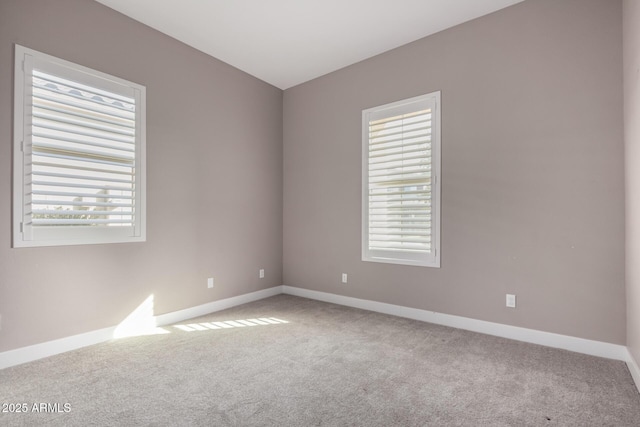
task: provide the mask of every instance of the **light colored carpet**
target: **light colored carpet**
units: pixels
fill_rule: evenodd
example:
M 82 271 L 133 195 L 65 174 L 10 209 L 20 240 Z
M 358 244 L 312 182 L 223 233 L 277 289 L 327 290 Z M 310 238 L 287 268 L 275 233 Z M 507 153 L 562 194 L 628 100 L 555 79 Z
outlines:
M 113 426 L 117 425 L 276 426 L 632 426 L 640 426 L 640 398 L 625 363 L 324 303 L 286 295 L 281 295 L 181 323 L 205 325 L 203 330 L 185 331 L 172 326 L 169 334 L 119 339 L 0 371 L 0 403 L 28 403 L 28 413 L 0 413 L 0 425 Z M 287 323 L 270 323 L 252 326 L 214 329 L 216 322 L 274 317 Z M 33 403 L 57 403 L 61 412 L 31 413 Z

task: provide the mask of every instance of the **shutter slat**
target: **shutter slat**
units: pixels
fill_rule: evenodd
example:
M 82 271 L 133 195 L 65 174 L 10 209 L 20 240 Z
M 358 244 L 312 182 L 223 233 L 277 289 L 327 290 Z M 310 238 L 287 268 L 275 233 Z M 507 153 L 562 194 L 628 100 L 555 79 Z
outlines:
M 430 238 L 401 238 L 393 235 L 391 239 L 377 238 L 376 236 L 372 236 L 369 240 L 373 243 L 377 243 L 382 246 L 389 247 L 412 247 L 415 249 L 421 249 L 430 246 Z
M 34 209 L 31 213 L 44 215 L 48 214 L 61 215 L 59 214 L 70 215 L 92 215 L 107 216 L 105 215 L 114 216 L 132 216 L 134 211 L 126 211 L 104 210 L 64 210 L 38 209 Z
M 114 208 L 125 207 L 131 208 L 134 205 L 131 203 L 124 203 L 102 202 L 75 201 L 52 199 L 42 200 L 38 199 L 34 199 L 32 202 L 32 205 L 37 206 L 51 206 L 55 205 L 68 206 L 94 206 Z
M 431 174 L 426 173 L 413 173 L 411 174 L 399 174 L 383 176 L 383 175 L 376 177 L 370 177 L 372 187 L 381 186 L 390 186 L 397 187 L 401 185 L 408 186 L 426 185 Z
M 380 196 L 369 196 L 369 200 L 373 203 L 378 202 L 392 203 L 413 202 L 427 201 L 431 200 L 431 195 L 430 191 L 425 193 L 420 193 L 419 192 L 420 196 L 407 197 L 403 198 L 391 198 Z
M 126 146 L 117 145 L 101 142 L 97 142 L 80 138 L 75 138 L 71 136 L 63 136 L 44 133 L 34 130 L 33 137 L 73 144 L 78 144 L 75 146 L 68 146 L 64 147 L 60 146 L 62 150 L 67 151 L 88 152 L 87 150 L 77 146 L 80 145 L 103 148 L 115 151 L 129 153 L 135 153 L 135 148 L 131 147 L 128 142 Z M 33 140 L 33 146 L 46 146 L 47 143 Z M 134 157 L 133 155 L 129 155 L 122 158 L 131 159 Z M 96 154 L 101 154 L 104 152 L 94 151 L 92 152 Z
M 108 111 L 103 108 L 86 106 L 79 102 L 75 102 L 71 100 L 62 100 L 57 97 L 51 96 L 43 93 L 37 94 L 34 93 L 33 100 L 35 106 L 40 106 L 40 101 L 48 101 L 60 106 L 72 107 L 80 110 L 89 111 L 96 113 L 103 117 L 110 118 L 116 118 L 121 119 L 134 120 L 134 113 L 128 113 L 117 111 Z
M 424 225 L 431 222 L 431 215 L 429 212 L 428 214 L 412 215 L 411 217 L 407 218 L 400 215 L 371 215 L 371 219 L 369 225 L 371 226 L 372 223 L 380 224 L 381 222 L 385 222 L 395 224 L 399 221 L 403 223 L 409 222 L 413 225 Z
M 410 124 L 419 122 L 424 121 L 431 118 L 432 114 L 432 110 L 424 110 L 422 111 L 380 119 L 372 120 L 369 123 L 369 127 L 387 128 L 391 128 L 396 127 L 403 124 Z
M 125 102 L 118 100 L 114 102 L 106 102 L 105 98 L 109 99 L 113 98 L 113 94 L 107 96 L 98 94 L 74 87 L 69 87 L 60 83 L 49 82 L 41 77 L 34 77 L 33 82 L 34 96 L 41 91 L 45 93 L 56 95 L 61 99 L 60 103 L 68 104 L 69 98 L 82 101 L 84 103 L 89 103 L 97 106 L 102 109 L 111 109 L 123 111 L 129 113 L 133 110 L 125 106 Z
M 95 121 L 114 125 L 122 128 L 135 129 L 135 122 L 130 118 L 123 119 L 121 118 L 113 118 L 102 115 L 98 116 L 94 114 L 87 114 L 77 110 L 78 109 L 61 108 L 57 103 L 39 102 L 35 102 L 38 100 L 34 100 L 34 110 L 36 109 L 40 110 L 40 109 L 54 112 L 70 116 L 87 119 L 93 122 Z
M 122 199 L 133 199 L 135 196 L 118 195 L 98 194 L 94 193 L 92 194 L 73 192 L 54 191 L 44 190 L 32 190 L 31 194 L 35 195 L 52 196 L 82 197 L 95 198 L 103 199 L 107 198 Z
M 385 156 L 372 157 L 369 162 L 370 167 L 369 168 L 370 170 L 382 167 L 387 164 L 393 164 L 399 162 L 408 162 L 416 160 L 420 160 L 421 164 L 430 164 L 430 160 L 428 158 L 431 154 L 431 150 L 421 150 L 413 152 L 405 152 L 389 154 Z
M 34 115 L 39 120 L 34 120 L 33 125 L 34 129 L 46 129 L 58 132 L 61 132 L 69 134 L 86 136 L 100 140 L 119 142 L 123 144 L 133 145 L 135 141 L 132 135 L 125 138 L 117 136 L 112 136 L 109 134 L 118 134 L 122 135 L 122 133 L 114 132 L 110 132 L 109 130 L 97 129 L 92 126 L 81 126 L 77 124 L 69 124 L 59 125 L 48 123 L 55 121 L 50 119 L 43 119 Z M 95 129 L 101 131 L 99 132 L 92 131 L 90 130 L 85 131 L 81 129 Z M 43 134 L 47 132 L 39 132 Z M 130 151 L 134 151 L 132 148 Z
M 392 150 L 388 150 L 372 152 L 370 153 L 369 162 L 370 165 L 390 161 L 401 159 L 406 159 L 414 157 L 422 157 L 420 158 L 430 157 L 431 153 L 431 149 L 430 144 L 421 144 L 416 146 L 406 147 L 399 147 Z
M 91 167 L 86 167 L 74 165 L 68 165 L 63 163 L 57 162 L 51 162 L 33 161 L 32 164 L 34 167 L 34 173 L 39 171 L 38 167 L 49 168 L 53 168 L 65 170 L 80 171 L 92 172 L 97 174 L 101 174 L 100 176 L 106 174 L 123 175 L 132 176 L 131 165 L 124 166 L 129 171 L 124 171 L 113 169 L 107 169 Z M 126 182 L 130 182 L 132 178 L 128 178 L 130 179 L 125 180 Z M 121 165 L 117 167 L 122 168 Z
M 424 126 L 408 129 L 399 129 L 398 131 L 386 133 L 370 131 L 370 137 L 371 145 L 386 144 L 395 141 L 413 138 L 425 137 L 431 134 L 430 126 Z
M 423 208 L 418 206 L 410 207 L 398 207 L 390 206 L 381 208 L 373 207 L 371 209 L 372 215 L 381 215 L 385 214 L 392 215 L 396 214 L 407 215 L 415 215 L 426 214 L 430 213 L 430 206 Z
M 65 187 L 88 189 L 108 190 L 119 191 L 131 192 L 134 190 L 133 185 L 130 187 L 121 187 L 105 185 L 81 184 L 79 183 L 63 182 L 47 181 L 33 180 L 32 185 L 46 186 Z
M 120 162 L 109 160 L 105 158 L 97 158 L 82 156 L 75 156 L 67 154 L 62 154 L 51 152 L 43 152 L 33 152 L 34 158 L 35 156 L 52 158 L 83 162 L 92 163 L 122 167 L 126 167 L 133 168 L 133 162 Z
M 432 140 L 430 135 L 422 137 L 404 138 L 399 138 L 394 141 L 389 141 L 369 146 L 369 153 L 385 150 L 389 150 L 399 148 L 405 148 L 409 146 L 420 145 L 425 145 L 430 146 Z
M 387 231 L 376 231 L 376 229 L 371 229 L 372 240 L 376 240 L 376 238 L 380 238 L 380 240 L 389 240 L 385 238 L 389 236 L 393 236 L 388 238 L 394 240 L 398 237 L 402 238 L 408 236 L 413 236 L 417 237 L 426 236 L 431 236 L 430 230 L 429 232 L 395 232 L 391 233 Z
M 376 171 L 400 169 L 405 169 L 409 167 L 426 167 L 431 165 L 430 161 L 420 157 L 413 157 L 413 158 L 394 160 L 385 162 L 375 163 L 371 163 L 369 168 L 370 172 Z
M 420 237 L 431 236 L 432 234 L 430 229 L 424 228 L 419 229 L 414 232 L 406 231 L 393 231 L 384 229 L 372 228 L 370 232 L 370 236 L 390 236 L 397 237 L 407 235 L 415 236 Z
M 64 86 L 84 92 L 96 95 L 103 96 L 120 101 L 126 104 L 132 104 L 136 101 L 131 97 L 104 90 L 93 86 L 89 86 L 81 83 L 44 72 L 39 70 L 33 70 L 33 75 L 40 79 L 48 81 L 55 84 L 60 84 Z
M 35 170 L 32 172 L 32 176 L 37 177 L 43 176 L 61 178 L 66 178 L 76 180 L 89 180 L 106 182 L 121 183 L 129 183 L 132 181 L 130 180 L 101 177 L 96 176 L 80 175 L 76 175 L 60 173 L 52 173 Z
M 419 248 L 404 246 L 393 247 L 389 245 L 385 246 L 380 244 L 379 247 L 373 248 L 375 249 L 382 250 L 390 252 L 407 253 L 425 254 L 431 252 L 430 245 L 423 245 Z
M 404 212 L 391 212 L 388 214 L 398 216 L 402 215 L 405 217 L 411 215 L 411 216 L 416 215 L 424 215 L 428 214 L 428 210 L 427 212 L 423 211 L 408 211 Z M 387 213 L 385 212 L 380 212 L 378 209 L 376 212 L 372 212 L 371 216 L 374 218 L 377 216 L 379 217 L 383 216 Z
M 402 188 L 386 186 L 382 187 L 371 188 L 368 197 L 382 197 L 386 198 L 391 197 L 404 196 L 411 197 L 417 195 L 423 195 L 426 193 L 431 193 L 431 184 L 423 185 L 415 186 L 413 187 L 420 187 L 424 188 L 421 192 L 420 190 L 403 193 Z
M 40 219 L 34 218 L 32 220 L 32 224 L 37 226 L 58 225 L 80 225 L 109 224 L 132 224 L 132 220 L 128 219 Z
M 405 144 L 398 144 L 406 141 L 407 143 L 414 144 L 418 141 L 427 142 L 431 141 L 431 132 L 426 132 L 424 133 L 417 134 L 411 135 L 399 135 L 393 138 L 376 138 L 372 139 L 370 148 L 373 152 L 373 150 L 379 150 L 386 146 L 401 145 Z
M 369 125 L 370 132 L 385 131 L 394 130 L 399 128 L 403 129 L 426 124 L 424 123 L 429 123 L 429 129 L 432 118 L 431 113 L 424 113 L 410 117 L 399 117 L 386 121 L 378 121 L 370 122 L 370 127 Z

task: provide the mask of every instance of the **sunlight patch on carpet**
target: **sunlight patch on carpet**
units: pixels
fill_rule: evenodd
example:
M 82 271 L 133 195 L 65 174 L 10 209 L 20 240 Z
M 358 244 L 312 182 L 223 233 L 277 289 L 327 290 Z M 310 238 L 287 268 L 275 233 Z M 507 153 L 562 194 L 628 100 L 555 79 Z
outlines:
M 239 328 L 255 326 L 260 326 L 280 324 L 285 324 L 290 322 L 273 317 L 269 318 L 260 318 L 237 320 L 233 320 L 218 322 L 212 322 L 192 323 L 181 325 L 174 325 L 174 328 L 187 332 L 234 328 Z

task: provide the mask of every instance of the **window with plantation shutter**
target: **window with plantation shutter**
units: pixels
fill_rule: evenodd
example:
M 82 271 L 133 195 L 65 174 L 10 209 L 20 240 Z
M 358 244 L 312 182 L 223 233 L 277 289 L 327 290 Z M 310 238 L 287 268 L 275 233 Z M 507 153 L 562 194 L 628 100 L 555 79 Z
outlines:
M 145 241 L 145 137 L 144 132 L 145 110 L 145 87 L 52 57 L 20 46 L 16 46 L 15 73 L 14 224 L 14 247 Z
M 369 109 L 363 111 L 363 183 L 362 260 L 367 261 L 436 267 L 440 266 L 439 248 L 440 176 L 440 92 L 430 94 Z

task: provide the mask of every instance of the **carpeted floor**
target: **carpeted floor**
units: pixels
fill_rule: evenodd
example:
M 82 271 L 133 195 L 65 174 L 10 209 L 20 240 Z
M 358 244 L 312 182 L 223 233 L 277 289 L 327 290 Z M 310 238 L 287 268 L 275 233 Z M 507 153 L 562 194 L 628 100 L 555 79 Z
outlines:
M 85 426 L 145 425 L 176 426 L 419 426 L 640 426 L 640 396 L 624 363 L 400 318 L 285 295 L 281 295 L 181 323 L 183 328 L 165 327 L 169 334 L 119 339 L 0 371 L 0 404 L 26 404 L 27 413 L 0 413 L 0 426 L 36 425 Z M 211 323 L 246 319 L 245 323 Z

